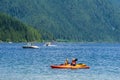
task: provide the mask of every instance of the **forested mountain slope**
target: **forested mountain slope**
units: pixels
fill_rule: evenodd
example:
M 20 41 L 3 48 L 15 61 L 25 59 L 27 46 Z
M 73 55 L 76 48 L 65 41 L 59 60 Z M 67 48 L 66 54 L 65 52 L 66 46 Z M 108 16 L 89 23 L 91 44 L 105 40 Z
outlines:
M 52 39 L 59 39 L 75 41 L 90 42 L 119 42 L 120 40 L 120 16 L 116 11 L 112 5 L 114 5 L 108 0 L 0 0 L 0 10 L 1 12 L 5 12 L 20 19 L 22 21 L 31 25 L 32 25 L 40 30 L 41 35 L 42 33 L 42 38 L 47 39 L 45 40 Z
M 9 42 L 10 41 L 15 42 L 19 42 L 34 41 L 40 41 L 41 39 L 41 37 L 37 30 L 36 30 L 30 26 L 28 26 L 26 25 L 14 18 L 2 13 L 0 13 L 0 41 L 5 41 Z

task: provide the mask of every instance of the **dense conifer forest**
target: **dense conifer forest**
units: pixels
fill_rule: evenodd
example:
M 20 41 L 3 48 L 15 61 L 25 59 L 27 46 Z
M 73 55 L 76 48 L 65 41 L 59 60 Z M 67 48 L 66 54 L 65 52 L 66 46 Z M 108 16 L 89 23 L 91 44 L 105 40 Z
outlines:
M 37 30 L 30 26 L 28 26 L 24 24 L 18 20 L 12 17 L 11 17 L 8 15 L 1 13 L 0 14 L 0 41 L 13 42 L 22 42 L 37 41 L 41 41 L 41 37 Z
M 66 41 L 70 41 L 89 42 L 120 42 L 120 20 L 119 7 L 115 5 L 117 1 L 111 0 L 0 0 L 0 12 L 4 12 L 10 15 L 15 17 L 21 21 L 25 23 L 33 26 L 39 30 L 39 34 L 40 33 L 43 40 L 49 40 Z M 26 40 L 28 39 L 24 36 L 25 37 L 24 40 L 19 40 L 22 41 Z M 24 27 L 23 29 L 23 35 L 24 33 Z M 12 34 L 16 35 L 17 34 L 12 33 Z M 114 1 L 114 5 L 113 3 Z

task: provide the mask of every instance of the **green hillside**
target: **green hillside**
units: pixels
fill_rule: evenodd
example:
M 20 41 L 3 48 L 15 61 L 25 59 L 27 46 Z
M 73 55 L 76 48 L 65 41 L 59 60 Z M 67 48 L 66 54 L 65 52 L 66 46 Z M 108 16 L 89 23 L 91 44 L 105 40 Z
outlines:
M 1 13 L 0 14 L 0 41 L 5 41 L 9 42 L 10 41 L 15 42 L 19 42 L 34 41 L 40 41 L 41 39 L 41 37 L 37 30 L 36 30 L 30 26 L 28 26 L 22 23 L 16 19 L 5 14 Z
M 39 30 L 41 34 L 43 39 L 48 40 L 53 40 L 51 39 L 58 40 L 67 40 L 72 41 L 91 42 L 120 42 L 120 21 L 119 23 L 120 16 L 118 12 L 114 8 L 109 0 L 0 0 L 0 10 L 1 12 L 5 12 L 11 15 L 16 17 L 22 21 L 26 23 L 34 26 Z

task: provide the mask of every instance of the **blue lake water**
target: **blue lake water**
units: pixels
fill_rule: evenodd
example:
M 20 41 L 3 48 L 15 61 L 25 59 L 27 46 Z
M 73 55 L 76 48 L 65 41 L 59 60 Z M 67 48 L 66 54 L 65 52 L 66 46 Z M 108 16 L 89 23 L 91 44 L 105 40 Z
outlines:
M 13 44 L 5 43 L 0 43 L 0 80 L 120 80 L 120 44 L 100 44 L 92 43 L 88 44 L 78 43 L 58 43 L 54 44 L 57 46 L 48 46 L 50 47 L 42 46 L 45 44 L 40 43 L 34 44 L 40 47 L 39 49 L 24 49 L 21 47 L 25 44 L 23 43 L 11 43 Z M 72 57 L 73 58 L 77 58 L 78 59 L 77 63 L 84 63 L 91 67 L 89 68 L 91 69 L 78 69 L 74 70 L 68 69 L 52 69 L 51 70 L 50 65 L 55 64 L 60 64 L 64 63 L 64 62 L 67 57 L 71 62 Z

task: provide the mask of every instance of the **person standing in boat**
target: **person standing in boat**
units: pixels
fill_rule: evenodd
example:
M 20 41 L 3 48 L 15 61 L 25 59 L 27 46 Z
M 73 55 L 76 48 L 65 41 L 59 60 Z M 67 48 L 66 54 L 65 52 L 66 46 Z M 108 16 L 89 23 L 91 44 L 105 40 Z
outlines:
M 71 64 L 72 66 L 76 66 L 76 63 L 77 59 L 75 58 L 73 58 Z

